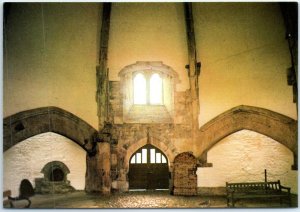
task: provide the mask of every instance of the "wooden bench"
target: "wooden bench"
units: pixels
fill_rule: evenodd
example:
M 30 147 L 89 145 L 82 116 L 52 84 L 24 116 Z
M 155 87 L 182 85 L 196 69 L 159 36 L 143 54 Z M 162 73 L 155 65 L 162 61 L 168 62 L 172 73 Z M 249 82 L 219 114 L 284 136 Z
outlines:
M 282 203 L 283 198 L 284 199 L 288 201 L 289 206 L 291 206 L 291 200 L 290 189 L 289 187 L 285 187 L 281 185 L 279 180 L 275 182 L 258 182 L 236 183 L 230 183 L 226 182 L 227 202 L 227 206 L 230 206 L 234 207 L 235 205 L 235 201 L 239 199 L 271 198 L 279 198 L 280 200 L 281 205 Z

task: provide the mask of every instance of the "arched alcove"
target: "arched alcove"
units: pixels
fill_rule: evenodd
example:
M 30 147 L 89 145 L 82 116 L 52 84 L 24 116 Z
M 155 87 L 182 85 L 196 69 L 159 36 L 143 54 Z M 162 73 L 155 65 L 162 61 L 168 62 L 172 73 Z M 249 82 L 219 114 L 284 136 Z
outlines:
M 197 139 L 199 142 L 198 148 L 200 151 L 199 159 L 204 165 L 207 161 L 206 156 L 207 153 L 214 145 L 227 136 L 244 129 L 251 130 L 269 137 L 290 149 L 294 155 L 294 160 L 293 169 L 297 169 L 298 142 L 297 141 L 297 121 L 291 118 L 267 109 L 250 106 L 240 105 L 222 113 L 201 127 L 198 132 Z
M 35 180 L 36 188 L 36 192 L 39 193 L 66 193 L 71 192 L 75 190 L 70 184 L 70 182 L 67 178 L 67 176 L 70 172 L 69 168 L 62 162 L 60 161 L 51 161 L 46 164 L 41 171 L 44 175 L 44 178 L 36 178 Z
M 44 178 L 49 181 L 53 182 L 62 181 L 66 181 L 67 179 L 67 174 L 71 173 L 70 172 L 69 168 L 62 162 L 58 161 L 51 161 L 46 164 L 41 171 L 44 175 Z
M 225 187 L 226 182 L 242 182 L 265 181 L 264 169 L 267 171 L 267 181 L 275 181 L 280 180 L 283 185 L 286 186 L 291 187 L 293 193 L 297 192 L 297 171 L 291 170 L 291 166 L 293 163 L 293 152 L 285 146 L 271 138 L 251 130 L 241 130 L 223 138 L 211 148 L 207 153 L 207 162 L 214 165 L 211 167 L 199 167 L 197 170 L 197 180 L 200 193 L 206 193 L 210 191 L 210 194 L 216 194 L 211 191 L 223 193 L 225 192 L 217 189 L 220 188 Z
M 18 186 L 22 179 L 27 179 L 32 183 L 35 188 L 36 184 L 36 179 L 43 178 L 44 174 L 40 172 L 46 164 L 53 161 L 59 161 L 65 164 L 68 168 L 70 172 L 68 175 L 68 179 L 73 187 L 77 190 L 83 190 L 85 186 L 86 158 L 86 152 L 78 145 L 73 141 L 56 133 L 48 132 L 46 133 L 42 133 L 26 139 L 13 146 L 3 153 L 3 186 L 4 190 L 12 190 L 12 196 L 18 196 Z

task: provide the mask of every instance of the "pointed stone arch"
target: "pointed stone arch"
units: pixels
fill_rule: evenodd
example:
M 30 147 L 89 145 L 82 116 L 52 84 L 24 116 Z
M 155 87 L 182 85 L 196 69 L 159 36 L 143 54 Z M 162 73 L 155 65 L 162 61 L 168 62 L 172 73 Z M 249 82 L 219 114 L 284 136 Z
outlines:
M 3 123 L 3 150 L 4 152 L 13 146 L 22 141 L 28 138 L 42 133 L 49 132 L 53 132 L 64 136 L 70 139 L 87 151 L 91 150 L 93 147 L 93 142 L 98 134 L 97 130 L 81 119 L 73 114 L 60 108 L 56 107 L 43 107 L 17 113 L 8 117 L 4 118 Z
M 124 159 L 125 163 L 125 169 L 128 170 L 129 164 L 129 160 L 132 154 L 133 154 L 139 149 L 144 146 L 148 143 L 147 141 L 149 140 L 149 144 L 151 144 L 161 150 L 166 156 L 169 163 L 169 166 L 172 167 L 175 156 L 177 154 L 176 148 L 171 148 L 163 142 L 160 141 L 160 140 L 153 137 L 150 137 L 150 139 L 148 139 L 145 137 L 130 145 L 127 149 L 126 154 Z
M 250 106 L 240 105 L 242 106 L 235 107 L 217 116 L 217 117 L 210 121 L 199 129 L 197 139 L 199 142 L 200 156 L 200 160 L 205 166 L 207 159 L 207 153 L 214 145 L 227 136 L 238 131 L 245 129 L 253 131 L 262 134 L 271 138 L 285 146 L 293 152 L 294 156 L 294 164 L 293 169 L 296 169 L 297 165 L 298 146 L 297 143 L 297 121 L 291 118 L 278 113 L 273 111 L 262 108 Z

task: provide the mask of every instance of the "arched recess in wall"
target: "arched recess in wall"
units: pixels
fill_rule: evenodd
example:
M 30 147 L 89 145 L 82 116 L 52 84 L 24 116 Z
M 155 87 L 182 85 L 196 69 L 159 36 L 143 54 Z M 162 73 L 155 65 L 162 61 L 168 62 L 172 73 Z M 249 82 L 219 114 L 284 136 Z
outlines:
M 22 179 L 28 179 L 38 191 L 42 191 L 38 187 L 39 182 L 44 182 L 44 176 L 43 169 L 49 162 L 58 161 L 64 163 L 67 167 L 67 172 L 70 172 L 67 179 L 74 188 L 79 190 L 83 190 L 85 186 L 86 160 L 86 152 L 75 142 L 59 134 L 51 132 L 46 132 L 30 137 L 8 149 L 8 150 L 3 153 L 3 183 L 4 189 L 12 190 L 13 195 L 18 195 L 18 188 L 19 184 Z M 47 193 L 45 189 L 43 193 Z M 49 187 L 52 191 L 52 186 Z
M 271 138 L 285 146 L 293 152 L 294 156 L 294 162 L 293 169 L 297 169 L 297 153 L 298 149 L 297 140 L 297 121 L 293 119 L 278 113 L 266 109 L 250 106 L 246 106 L 242 105 L 231 109 L 221 114 L 200 128 L 198 132 L 197 139 L 199 141 L 201 141 L 199 148 L 202 150 L 200 154 L 200 160 L 205 167 L 207 160 L 207 152 L 217 143 L 223 138 L 235 132 L 245 129 L 253 131 L 267 136 Z
M 292 188 L 292 193 L 297 192 L 297 171 L 290 170 L 290 168 L 293 163 L 293 152 L 283 145 L 271 138 L 256 132 L 248 130 L 241 130 L 227 136 L 217 143 L 207 152 L 208 162 L 213 163 L 213 167 L 200 167 L 197 169 L 198 187 L 200 187 L 199 191 L 204 193 L 215 189 L 216 192 L 222 192 L 216 188 L 224 187 L 227 182 L 260 182 L 265 180 L 265 175 L 264 170 L 266 170 L 266 181 L 275 181 L 280 180 L 282 185 L 287 186 Z
M 81 119 L 73 114 L 60 108 L 56 107 L 44 107 L 20 112 L 11 116 L 4 118 L 3 123 L 3 151 L 7 150 L 18 143 L 26 139 L 39 134 L 47 132 L 53 132 L 64 136 L 70 139 L 87 151 L 91 150 L 93 146 L 93 142 L 97 135 L 97 130 Z

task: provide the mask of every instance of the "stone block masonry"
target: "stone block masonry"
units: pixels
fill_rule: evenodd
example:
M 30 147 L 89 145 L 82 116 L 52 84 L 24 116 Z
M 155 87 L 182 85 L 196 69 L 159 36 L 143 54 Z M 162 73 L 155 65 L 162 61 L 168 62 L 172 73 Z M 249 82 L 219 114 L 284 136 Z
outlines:
M 182 153 L 177 156 L 176 157 L 174 161 L 174 195 L 186 195 L 188 196 L 197 195 L 197 177 L 196 173 L 197 165 L 197 159 L 190 153 L 185 152 L 187 153 Z
M 192 125 L 190 121 L 192 119 L 190 98 L 189 91 L 181 92 L 175 92 L 174 97 L 174 112 L 173 110 L 174 117 L 173 118 L 163 106 L 136 106 L 129 112 L 128 116 L 124 122 L 123 115 L 123 99 L 120 82 L 114 81 L 110 81 L 109 85 L 110 91 L 110 103 L 109 119 L 112 123 L 112 127 L 110 131 L 111 135 L 117 142 L 116 144 L 111 144 L 111 150 L 113 154 L 111 165 L 113 180 L 112 185 L 115 190 L 126 191 L 128 188 L 128 179 L 127 175 L 129 167 L 129 159 L 132 154 L 148 142 L 155 146 L 165 153 L 168 159 L 170 172 L 173 173 L 173 163 L 175 156 L 180 153 L 176 148 L 175 143 L 181 142 L 181 149 L 190 149 L 192 140 Z M 192 184 L 192 190 L 196 192 L 197 182 Z M 147 116 L 144 115 L 145 109 Z M 170 187 L 171 187 L 172 182 L 171 180 Z

